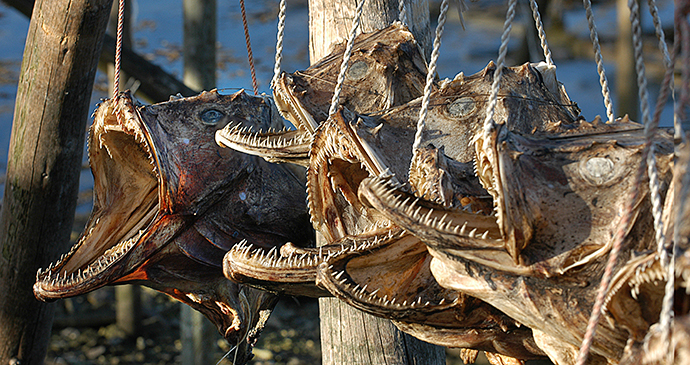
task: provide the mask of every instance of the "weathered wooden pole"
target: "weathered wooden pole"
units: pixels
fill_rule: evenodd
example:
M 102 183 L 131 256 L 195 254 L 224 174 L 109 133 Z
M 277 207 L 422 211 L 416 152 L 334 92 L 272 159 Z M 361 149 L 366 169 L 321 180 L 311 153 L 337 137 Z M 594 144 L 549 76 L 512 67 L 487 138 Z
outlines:
M 630 12 L 627 0 L 616 0 L 617 12 L 617 18 L 618 32 L 616 44 L 616 77 L 615 82 L 617 99 L 617 115 L 621 116 L 628 114 L 632 120 L 641 122 L 638 118 L 639 103 L 638 98 L 637 75 L 635 69 L 635 65 L 634 52 L 632 40 L 632 27 L 630 19 Z
M 216 22 L 216 0 L 183 0 L 183 82 L 195 90 L 210 90 L 216 86 L 216 35 L 217 31 Z M 199 312 L 186 305 L 182 304 L 180 314 L 180 333 L 182 345 L 181 358 L 181 365 L 204 365 L 216 363 L 217 359 L 212 359 L 212 350 L 216 341 L 220 336 L 214 326 Z
M 310 64 L 314 63 L 330 53 L 334 45 L 346 40 L 350 32 L 358 0 L 309 0 L 309 34 Z M 429 5 L 427 0 L 406 0 L 408 26 L 411 32 L 424 51 L 427 59 L 429 61 L 433 41 L 430 29 Z M 360 27 L 360 32 L 369 32 L 384 28 L 393 22 L 399 19 L 398 8 L 399 1 L 393 0 L 365 0 L 362 21 Z
M 0 364 L 43 364 L 54 313 L 54 306 L 40 302 L 34 298 L 32 288 L 38 267 L 46 267 L 68 249 L 78 192 L 78 184 L 87 119 L 95 74 L 112 0 L 38 0 L 35 4 L 28 32 L 18 87 L 8 158 L 7 173 L 0 225 L 0 333 Z
M 437 365 L 445 364 L 445 353 L 443 348 L 423 342 L 398 330 L 390 321 L 369 315 L 333 298 L 320 298 L 319 303 L 320 311 L 322 360 L 324 365 L 345 364 L 421 364 Z M 344 41 L 349 34 L 357 3 L 353 0 L 309 0 L 310 60 L 312 64 L 330 52 L 333 44 Z M 398 0 L 365 0 L 361 29 L 365 32 L 383 28 L 398 19 Z M 409 0 L 406 5 L 408 12 L 408 17 L 413 33 L 429 55 L 431 46 L 428 5 L 428 1 Z

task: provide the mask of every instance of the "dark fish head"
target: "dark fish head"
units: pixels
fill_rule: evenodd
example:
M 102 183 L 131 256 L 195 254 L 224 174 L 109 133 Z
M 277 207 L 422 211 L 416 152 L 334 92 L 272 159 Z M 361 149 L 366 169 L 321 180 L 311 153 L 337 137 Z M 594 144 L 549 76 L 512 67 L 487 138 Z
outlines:
M 276 127 L 280 120 L 268 99 L 246 95 L 242 90 L 232 95 L 221 95 L 212 90 L 193 97 L 176 99 L 146 107 L 136 105 L 127 92 L 115 99 L 104 101 L 95 112 L 95 120 L 89 134 L 89 158 L 94 178 L 94 207 L 88 223 L 78 242 L 58 261 L 45 270 L 39 270 L 34 288 L 37 299 L 48 300 L 69 297 L 85 293 L 107 285 L 138 282 L 168 294 L 190 305 L 211 319 L 228 341 L 234 344 L 252 342 L 253 327 L 262 321 L 259 312 L 271 309 L 276 300 L 273 295 L 228 281 L 222 274 L 222 257 L 235 244 L 247 239 L 266 248 L 289 241 L 301 243 L 310 239 L 310 228 L 304 200 L 303 184 L 290 171 L 257 158 L 217 146 L 214 133 L 229 124 L 243 124 L 259 129 Z

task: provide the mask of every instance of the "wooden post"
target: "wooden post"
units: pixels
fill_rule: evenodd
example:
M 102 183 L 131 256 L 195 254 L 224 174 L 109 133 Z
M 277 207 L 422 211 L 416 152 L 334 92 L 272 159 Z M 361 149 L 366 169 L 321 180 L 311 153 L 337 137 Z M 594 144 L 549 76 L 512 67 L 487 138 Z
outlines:
M 183 80 L 185 84 L 196 90 L 209 90 L 216 86 L 216 35 L 217 31 L 216 22 L 216 0 L 183 0 L 183 15 L 183 46 L 184 50 L 183 57 Z
M 313 64 L 330 53 L 335 44 L 346 40 L 350 32 L 357 4 L 360 0 L 309 0 L 309 34 L 310 63 Z M 427 0 L 406 0 L 408 27 L 424 51 L 427 60 L 429 61 L 433 42 L 430 29 L 429 5 Z M 398 8 L 399 1 L 393 0 L 365 0 L 359 33 L 372 31 L 384 28 L 395 21 L 399 19 Z
M 634 51 L 632 41 L 632 32 L 630 18 L 630 12 L 627 0 L 616 0 L 617 12 L 618 35 L 616 45 L 616 80 L 615 80 L 617 100 L 617 115 L 621 116 L 628 114 L 632 120 L 643 122 L 638 119 L 639 102 L 638 97 L 637 76 L 635 66 Z
M 398 330 L 390 321 L 364 313 L 334 298 L 320 298 L 319 303 L 320 311 L 322 360 L 324 365 L 343 364 L 421 364 L 437 365 L 445 364 L 445 353 L 443 348 L 423 342 Z M 356 0 L 309 0 L 310 60 L 312 64 L 330 52 L 332 45 L 346 39 L 349 33 L 356 7 Z M 365 32 L 383 28 L 398 19 L 398 0 L 368 0 L 364 7 L 361 29 Z M 428 1 L 408 0 L 406 6 L 413 11 L 407 14 L 414 33 L 428 55 L 431 48 L 429 25 Z
M 210 90 L 216 86 L 216 0 L 183 0 L 183 46 L 184 50 L 183 59 L 183 80 L 185 84 L 196 90 Z M 199 312 L 186 305 L 182 304 L 180 314 L 180 333 L 182 346 L 181 365 L 201 365 L 214 364 L 218 359 L 211 359 L 215 341 L 221 338 L 215 327 Z
M 34 298 L 32 289 L 38 267 L 46 267 L 68 249 L 78 192 L 78 184 L 87 119 L 95 74 L 112 0 L 38 0 L 35 5 L 28 32 L 18 87 L 8 159 L 7 173 L 0 225 L 0 326 L 0 364 L 44 364 L 55 306 L 40 302 Z
M 179 93 L 185 96 L 191 96 L 199 92 L 197 90 L 193 90 L 158 66 L 150 62 L 143 57 L 134 52 L 130 47 L 124 46 L 122 52 L 122 70 L 126 72 L 141 83 L 138 90 L 138 98 L 144 98 L 151 102 L 159 102 L 168 100 L 170 96 Z M 106 65 L 114 61 L 115 38 L 106 33 L 100 58 L 101 65 Z M 30 18 L 34 4 L 34 0 L 2 0 L 3 2 L 19 11 Z
M 116 324 L 127 336 L 132 337 L 139 334 L 142 316 L 141 305 L 141 287 L 137 284 L 130 285 L 121 285 L 114 288 L 115 292 L 116 308 Z M 131 49 L 132 45 L 131 24 L 131 1 L 125 1 L 123 32 L 123 47 L 127 47 Z M 108 33 L 115 38 L 117 32 L 119 3 L 116 0 L 113 4 L 110 15 L 108 29 Z M 109 90 L 113 90 L 115 68 L 112 58 L 107 64 L 109 84 Z M 120 75 L 120 87 L 122 90 L 126 89 L 129 76 L 127 72 L 121 70 Z

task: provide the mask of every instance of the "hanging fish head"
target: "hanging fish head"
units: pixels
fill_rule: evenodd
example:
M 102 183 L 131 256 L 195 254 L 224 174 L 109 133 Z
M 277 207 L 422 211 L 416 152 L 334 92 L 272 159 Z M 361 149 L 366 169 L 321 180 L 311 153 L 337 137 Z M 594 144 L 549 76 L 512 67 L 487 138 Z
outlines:
M 58 261 L 45 270 L 39 270 L 34 288 L 37 299 L 48 300 L 69 297 L 85 293 L 107 285 L 140 283 L 166 293 L 200 311 L 210 319 L 229 342 L 244 350 L 258 335 L 256 327 L 262 325 L 276 300 L 274 295 L 234 283 L 224 278 L 222 271 L 222 257 L 232 246 L 244 240 L 266 248 L 289 241 L 301 243 L 312 239 L 304 198 L 303 184 L 291 171 L 265 161 L 218 146 L 215 141 L 215 132 L 229 124 L 244 124 L 258 129 L 276 127 L 281 121 L 268 99 L 246 95 L 243 90 L 228 96 L 213 90 L 194 97 L 180 98 L 149 106 L 138 106 L 127 92 L 98 106 L 89 137 L 89 159 L 94 179 L 94 204 L 90 218 L 78 242 Z M 237 354 L 241 360 L 246 352 Z

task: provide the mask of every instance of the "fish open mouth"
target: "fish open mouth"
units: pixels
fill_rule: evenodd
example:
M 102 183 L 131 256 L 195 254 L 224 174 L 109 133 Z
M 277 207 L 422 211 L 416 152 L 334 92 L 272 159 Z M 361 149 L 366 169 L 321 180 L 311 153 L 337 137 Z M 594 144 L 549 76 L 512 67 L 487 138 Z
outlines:
M 94 177 L 94 208 L 84 231 L 76 244 L 56 262 L 44 270 L 39 269 L 34 289 L 36 297 L 43 300 L 62 298 L 82 294 L 108 284 L 116 277 L 120 281 L 139 279 L 135 276 L 123 276 L 124 266 L 118 264 L 144 236 L 155 220 L 160 209 L 159 194 L 159 169 L 149 136 L 128 93 L 124 93 L 114 100 L 104 100 L 95 113 L 95 119 L 89 135 L 89 158 Z
M 350 238 L 364 236 L 376 242 L 376 234 L 386 235 L 392 224 L 374 212 L 368 213 L 357 197 L 357 189 L 362 180 L 372 174 L 377 174 L 381 171 L 380 162 L 374 158 L 358 153 L 351 155 L 345 151 L 361 151 L 360 146 L 347 145 L 346 139 L 342 139 L 341 153 L 328 146 L 333 140 L 342 137 L 341 132 L 353 133 L 339 112 L 338 114 L 321 126 L 316 134 L 307 175 L 307 190 L 312 223 L 326 238 L 326 242 L 331 244 L 318 248 L 298 248 L 289 243 L 281 248 L 268 251 L 248 245 L 237 246 L 228 252 L 224 261 L 225 276 L 268 290 L 297 295 L 321 296 L 328 295 L 324 290 L 315 288 L 316 272 L 320 263 L 326 261 L 337 253 L 352 250 L 364 241 Z

